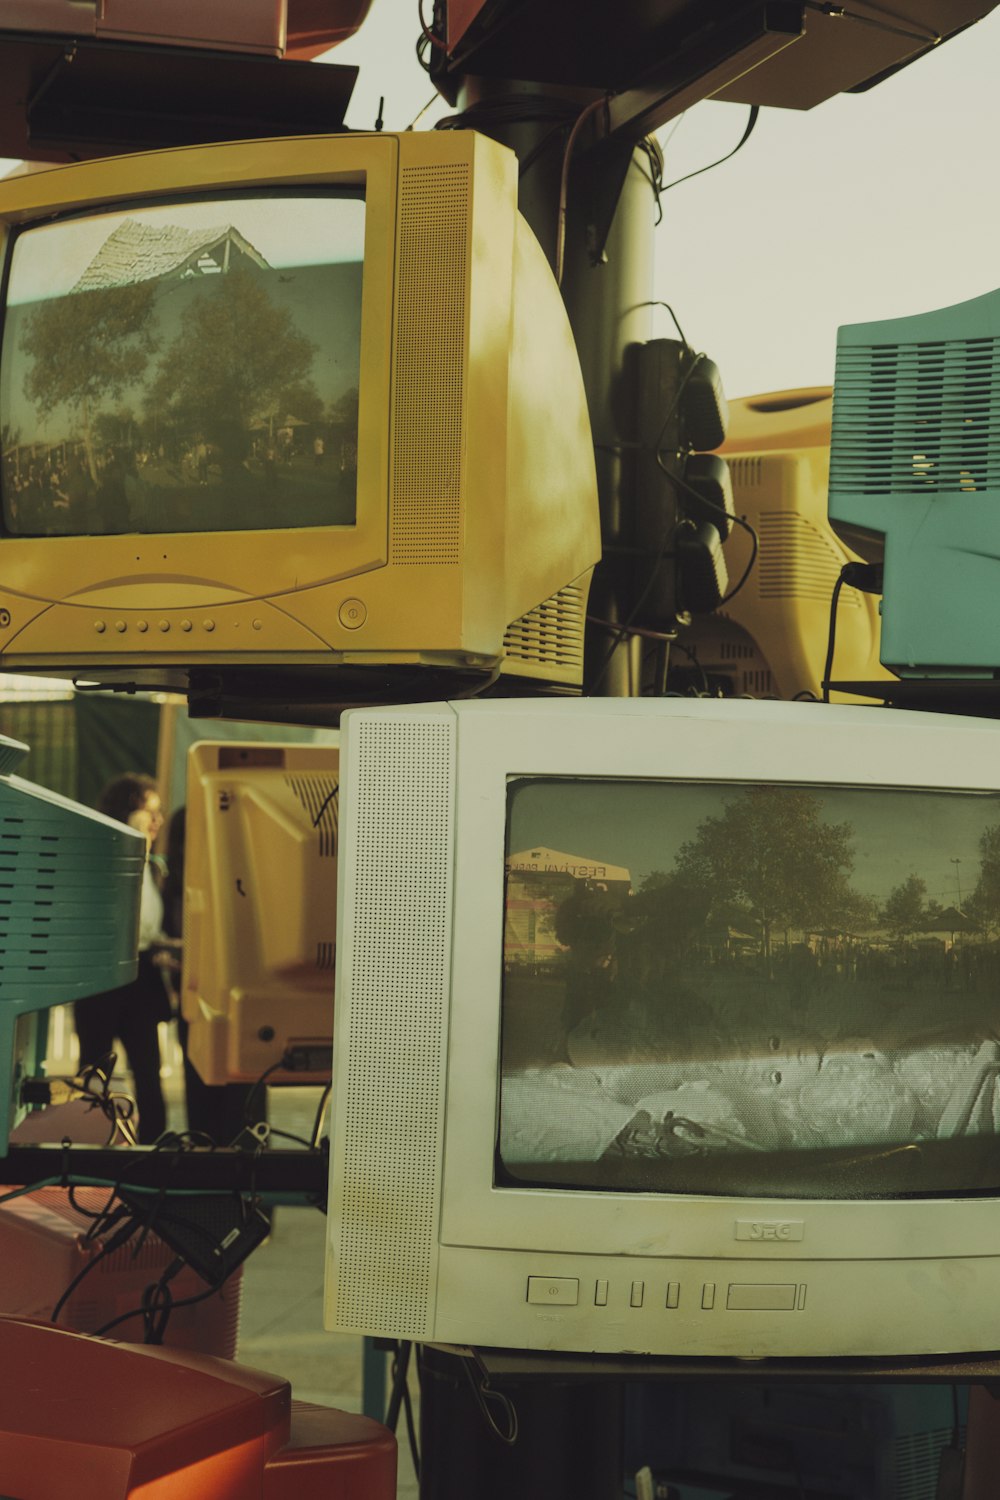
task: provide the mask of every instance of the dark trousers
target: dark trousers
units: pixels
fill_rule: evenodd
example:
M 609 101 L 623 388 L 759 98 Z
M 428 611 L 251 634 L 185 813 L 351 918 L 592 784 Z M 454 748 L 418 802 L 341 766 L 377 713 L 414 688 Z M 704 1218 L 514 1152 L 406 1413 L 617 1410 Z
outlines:
M 115 1049 L 116 1038 L 123 1045 L 134 1082 L 134 1092 L 139 1114 L 138 1141 L 144 1144 L 152 1144 L 166 1129 L 166 1114 L 160 1079 L 160 1055 L 157 1026 L 169 1013 L 166 994 L 159 972 L 147 953 L 139 955 L 139 971 L 136 979 L 128 985 L 78 1001 L 74 1005 L 75 1024 L 80 1048 L 80 1067 L 94 1066 Z

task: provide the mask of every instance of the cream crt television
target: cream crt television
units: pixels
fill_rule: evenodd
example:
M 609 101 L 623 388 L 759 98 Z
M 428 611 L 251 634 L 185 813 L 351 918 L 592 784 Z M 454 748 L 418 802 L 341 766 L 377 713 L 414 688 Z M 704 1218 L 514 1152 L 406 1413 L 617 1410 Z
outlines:
M 1000 1348 L 1000 1043 L 997 1032 L 1000 950 L 1000 724 L 860 706 L 735 700 L 474 701 L 354 712 L 344 717 L 326 1326 L 462 1346 L 687 1356 L 912 1355 Z
M 579 686 L 587 589 L 600 548 L 593 452 L 580 367 L 558 288 L 539 245 L 517 210 L 517 161 L 510 151 L 468 131 L 332 136 L 201 146 L 63 166 L 0 182 L 2 340 L 0 344 L 0 670 L 55 672 L 109 684 L 177 688 L 213 714 L 277 704 L 381 702 L 479 689 L 502 673 L 530 686 Z
M 730 425 L 721 453 L 728 463 L 737 513 L 753 527 L 759 541 L 756 562 L 743 587 L 717 612 L 697 617 L 680 638 L 681 651 L 674 658 L 687 680 L 735 694 L 792 699 L 801 693 L 821 697 L 833 591 L 843 566 L 855 558 L 832 530 L 827 514 L 832 400 L 831 388 L 807 388 L 751 396 L 729 402 Z M 876 599 L 849 586 L 842 589 L 837 608 L 835 676 L 843 680 L 872 680 L 888 676 L 879 661 L 879 616 Z M 726 542 L 725 553 L 730 577 L 741 578 L 750 560 L 750 539 L 745 529 L 735 526 Z
M 338 750 L 330 745 L 198 741 L 188 752 L 185 839 L 181 1009 L 188 1026 L 187 1055 L 205 1084 L 253 1083 L 267 1071 L 271 1082 L 326 1083 L 330 1073 L 335 933 L 338 790 Z

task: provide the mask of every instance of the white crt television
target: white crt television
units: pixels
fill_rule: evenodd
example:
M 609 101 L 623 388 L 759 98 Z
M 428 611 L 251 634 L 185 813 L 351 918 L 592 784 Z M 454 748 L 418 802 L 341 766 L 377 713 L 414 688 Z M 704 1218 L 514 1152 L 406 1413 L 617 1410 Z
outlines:
M 465 1346 L 678 1356 L 899 1356 L 1000 1348 L 1000 724 L 870 707 L 745 701 L 592 699 L 445 703 L 350 712 L 343 720 L 327 1327 Z

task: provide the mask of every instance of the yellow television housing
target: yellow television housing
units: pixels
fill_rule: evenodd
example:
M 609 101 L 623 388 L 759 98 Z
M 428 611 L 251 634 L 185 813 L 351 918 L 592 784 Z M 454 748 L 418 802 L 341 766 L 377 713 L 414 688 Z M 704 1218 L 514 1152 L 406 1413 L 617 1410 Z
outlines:
M 181 690 L 217 713 L 268 700 L 347 703 L 476 689 L 504 674 L 524 687 L 580 685 L 586 593 L 601 546 L 592 443 L 579 362 L 558 288 L 539 245 L 517 209 L 517 163 L 511 151 L 469 131 L 294 138 L 201 146 L 74 164 L 0 182 L 5 327 L 0 352 L 1 535 L 0 670 L 68 675 L 108 684 Z
M 740 591 L 715 614 L 697 617 L 679 643 L 693 654 L 698 670 L 711 682 L 726 681 L 732 694 L 790 700 L 800 695 L 821 697 L 833 590 L 843 565 L 856 558 L 833 532 L 827 516 L 832 389 L 816 387 L 761 394 L 729 401 L 729 433 L 720 451 L 729 464 L 735 509 L 757 532 L 759 549 L 755 566 Z M 844 585 L 838 603 L 833 678 L 858 681 L 882 680 L 888 675 L 879 662 L 879 618 L 876 598 Z M 750 559 L 751 539 L 741 527 L 734 527 L 724 549 L 731 581 L 740 579 Z M 687 670 L 689 663 L 682 650 L 675 659 Z
M 332 746 L 200 741 L 189 750 L 185 837 L 181 1008 L 188 1025 L 188 1057 L 206 1084 L 250 1083 L 270 1069 L 270 1082 L 323 1082 L 330 1076 L 336 922 L 339 751 Z

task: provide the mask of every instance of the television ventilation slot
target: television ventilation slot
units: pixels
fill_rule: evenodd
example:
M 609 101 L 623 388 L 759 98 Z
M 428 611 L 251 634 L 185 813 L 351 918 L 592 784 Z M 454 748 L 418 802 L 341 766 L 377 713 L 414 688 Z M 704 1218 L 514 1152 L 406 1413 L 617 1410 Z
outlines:
M 548 668 L 564 668 L 582 667 L 586 595 L 585 586 L 577 582 L 567 586 L 540 604 L 509 626 L 504 637 L 504 653 L 508 659 Z
M 17 769 L 23 762 L 29 753 L 29 747 L 22 742 L 6 736 L 0 735 L 0 775 L 8 775 Z
M 763 460 L 759 457 L 726 456 L 734 491 L 752 488 L 759 488 L 763 482 Z
M 894 1500 L 935 1500 L 938 1493 L 938 1475 L 941 1451 L 951 1443 L 953 1435 L 950 1429 L 943 1428 L 899 1435 L 895 1443 Z
M 338 782 L 331 774 L 321 773 L 305 773 L 285 776 L 286 784 L 303 806 L 312 826 L 318 829 L 320 857 L 336 859 L 337 849 L 338 815 Z
M 794 512 L 773 511 L 760 513 L 758 528 L 760 549 L 757 569 L 759 594 L 762 599 L 805 599 L 828 605 L 845 559 L 826 537 L 806 518 Z M 840 602 L 843 607 L 859 608 L 859 599 L 856 590 L 850 589 L 841 592 Z
M 906 345 L 840 346 L 837 359 L 831 447 L 830 495 L 970 495 L 1000 489 L 1000 338 L 987 337 Z
M 327 940 L 317 942 L 316 969 L 323 971 L 333 971 L 335 967 L 335 942 Z

